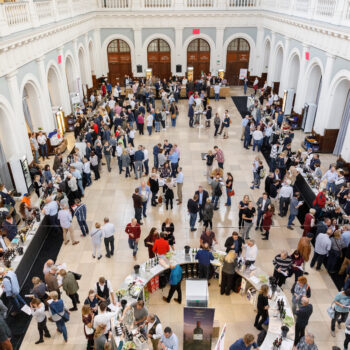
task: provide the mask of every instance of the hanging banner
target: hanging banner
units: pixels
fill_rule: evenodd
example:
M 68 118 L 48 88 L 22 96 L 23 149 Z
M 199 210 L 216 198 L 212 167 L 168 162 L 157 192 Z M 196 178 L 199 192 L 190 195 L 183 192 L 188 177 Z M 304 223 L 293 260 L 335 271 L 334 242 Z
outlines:
M 211 348 L 215 308 L 188 307 L 184 307 L 184 333 L 183 350 L 210 350 Z
M 248 70 L 246 69 L 240 69 L 239 78 L 240 80 L 244 80 L 247 76 L 248 74 Z
M 226 324 L 225 324 L 221 332 L 218 340 L 214 350 L 224 350 L 224 346 L 226 330 Z

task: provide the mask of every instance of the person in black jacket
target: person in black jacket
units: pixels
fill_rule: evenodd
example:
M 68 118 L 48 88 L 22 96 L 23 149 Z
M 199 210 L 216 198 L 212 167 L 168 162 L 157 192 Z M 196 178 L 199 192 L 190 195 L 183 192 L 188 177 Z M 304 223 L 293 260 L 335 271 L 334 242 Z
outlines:
M 305 329 L 308 324 L 309 319 L 313 311 L 313 307 L 310 303 L 309 305 L 309 300 L 307 297 L 303 297 L 301 301 L 301 305 L 297 311 L 296 310 L 295 336 L 294 345 L 296 346 L 299 342 L 302 337 L 304 337 L 305 333 Z
M 243 238 L 239 236 L 237 232 L 233 231 L 232 236 L 227 238 L 225 242 L 226 252 L 227 254 L 230 250 L 234 250 L 238 257 L 242 252 L 242 247 L 245 242 Z
M 197 202 L 199 209 L 199 221 L 200 223 L 203 219 L 203 214 L 202 214 L 206 201 L 209 196 L 208 192 L 205 190 L 204 190 L 202 186 L 199 186 L 199 188 L 195 193 L 196 196 L 197 194 Z
M 259 293 L 257 303 L 257 314 L 255 320 L 254 327 L 258 329 L 258 330 L 262 330 L 262 326 L 267 319 L 268 317 L 268 307 L 269 309 L 268 298 L 269 286 L 265 284 L 263 285 L 262 285 L 260 290 Z
M 270 192 L 271 184 L 273 183 L 274 179 L 274 173 L 270 172 L 268 176 L 266 177 L 265 182 L 265 191 L 268 195 L 270 198 Z
M 156 202 L 157 196 L 157 194 L 159 190 L 159 182 L 157 176 L 157 174 L 153 173 L 152 173 L 150 178 L 149 179 L 150 189 L 152 193 L 151 204 L 153 206 L 157 206 L 157 200 Z
M 194 227 L 197 219 L 197 214 L 199 210 L 198 201 L 198 196 L 196 193 L 193 198 L 194 199 L 189 199 L 187 204 L 187 208 L 190 215 L 190 224 L 191 232 L 198 230 Z
M 173 205 L 174 193 L 171 187 L 172 187 L 171 179 L 169 177 L 166 182 L 166 184 L 164 184 L 163 189 L 163 191 L 165 187 L 165 196 L 166 206 L 166 210 L 168 210 L 169 202 L 170 204 L 171 210 L 173 209 Z

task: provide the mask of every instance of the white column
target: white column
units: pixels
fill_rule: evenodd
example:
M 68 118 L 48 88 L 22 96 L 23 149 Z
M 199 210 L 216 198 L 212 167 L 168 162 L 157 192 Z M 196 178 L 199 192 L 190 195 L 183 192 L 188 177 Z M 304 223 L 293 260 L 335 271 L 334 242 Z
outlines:
M 331 80 L 331 76 L 335 59 L 335 56 L 327 53 L 327 59 L 324 73 L 322 77 L 322 83 L 321 90 L 318 107 L 317 108 L 317 112 L 314 127 L 315 132 L 322 136 L 324 135 L 324 131 L 327 127 L 327 123 L 329 118 L 331 118 L 331 110 L 329 107 L 329 101 L 328 99 Z
M 288 79 L 287 75 L 288 71 L 287 66 L 288 62 L 289 50 L 290 43 L 290 39 L 289 37 L 285 37 L 285 45 L 283 53 L 284 54 L 283 59 L 282 67 L 281 72 L 280 84 L 279 91 L 279 96 L 282 97 L 283 97 L 283 91 L 288 88 L 288 84 L 287 79 Z
M 78 50 L 78 44 L 77 39 L 74 39 L 73 42 L 73 51 L 74 59 L 76 63 L 76 65 L 77 73 L 76 71 L 77 76 L 75 78 L 75 82 L 77 78 L 80 78 L 81 83 L 83 83 L 83 81 L 82 77 L 80 64 Z
M 225 69 L 227 68 L 223 66 L 224 57 L 225 53 L 223 52 L 224 40 L 224 33 L 225 27 L 217 27 L 216 29 L 216 33 L 215 50 L 214 54 L 212 57 L 214 58 L 214 62 L 211 63 L 211 71 L 213 75 L 217 75 L 219 69 Z
M 28 6 L 30 17 L 32 27 L 39 27 L 40 25 L 38 16 L 36 10 L 33 0 L 28 0 Z
M 261 77 L 263 71 L 264 57 L 265 53 L 264 46 L 264 29 L 262 26 L 258 26 L 257 35 L 256 46 L 256 50 L 255 55 L 256 53 L 255 59 L 252 63 L 251 65 L 251 69 L 252 75 L 255 75 Z M 254 68 L 253 66 L 254 63 Z
M 175 64 L 178 65 L 179 63 L 182 67 L 182 71 L 178 73 L 177 74 L 175 69 L 175 75 L 180 76 L 184 75 L 186 70 L 186 56 L 184 51 L 183 50 L 183 27 L 176 27 L 175 30 L 175 54 L 176 60 Z
M 66 115 L 70 114 L 72 112 L 70 99 L 68 86 L 65 68 L 65 63 L 64 56 L 63 47 L 59 47 L 58 49 L 58 53 L 62 58 L 62 60 L 60 64 L 59 64 L 61 80 L 62 84 L 61 89 L 61 97 L 63 105 L 63 109 Z
M 268 67 L 268 71 L 267 80 L 268 86 L 272 87 L 273 81 L 273 76 L 275 69 L 274 64 L 275 66 L 275 46 L 276 36 L 274 32 L 272 32 L 271 35 L 271 40 L 270 53 Z
M 308 61 L 306 59 L 306 52 L 309 52 L 310 48 L 309 46 L 305 45 L 303 45 L 302 55 L 301 57 L 300 66 L 300 70 L 297 84 L 295 102 L 293 109 L 296 113 L 300 114 L 301 113 L 303 108 L 304 108 L 305 98 L 306 81 L 305 76 Z
M 134 32 L 135 52 L 135 70 L 134 75 L 137 76 L 143 76 L 145 71 L 147 68 L 147 52 L 143 52 L 142 41 L 142 37 L 141 28 L 134 28 Z M 142 68 L 143 72 L 139 73 L 137 73 L 136 68 L 137 65 L 142 65 Z
M 33 160 L 33 158 L 28 135 L 26 126 L 25 121 L 25 117 L 23 111 L 22 96 L 21 98 L 20 94 L 17 77 L 17 71 L 13 71 L 13 72 L 7 75 L 6 78 L 12 106 L 15 114 L 15 117 L 13 121 L 14 130 L 18 131 L 17 132 L 17 140 L 13 140 L 15 144 L 17 144 L 16 148 L 19 156 L 26 155 L 27 159 L 29 163 Z
M 90 89 L 93 85 L 92 76 L 92 72 L 90 58 L 89 45 L 88 34 L 86 33 L 84 37 L 85 47 L 85 63 L 87 72 L 86 73 L 87 76 L 86 77 L 88 86 Z
M 53 131 L 56 127 L 53 117 L 48 87 L 47 76 L 46 76 L 44 60 L 45 56 L 42 56 L 36 60 L 38 67 L 39 77 L 41 86 L 42 94 L 40 103 L 40 107 L 42 118 L 44 115 L 44 120 L 42 120 L 42 123 L 44 131 L 49 132 Z
M 103 75 L 107 75 L 108 71 L 108 61 L 104 62 L 103 58 L 102 60 L 103 55 L 101 51 L 102 50 L 101 46 L 101 42 L 100 29 L 95 29 L 93 35 L 94 50 L 95 66 L 95 74 L 97 79 Z

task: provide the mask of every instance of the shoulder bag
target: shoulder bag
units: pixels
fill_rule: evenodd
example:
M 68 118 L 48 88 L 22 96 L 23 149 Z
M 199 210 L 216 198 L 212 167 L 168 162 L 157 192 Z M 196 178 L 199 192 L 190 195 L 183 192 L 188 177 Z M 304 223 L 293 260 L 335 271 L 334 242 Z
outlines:
M 327 309 L 327 312 L 331 319 L 334 319 L 335 314 L 335 310 L 333 306 L 334 302 L 332 302 L 331 307 L 330 305 Z

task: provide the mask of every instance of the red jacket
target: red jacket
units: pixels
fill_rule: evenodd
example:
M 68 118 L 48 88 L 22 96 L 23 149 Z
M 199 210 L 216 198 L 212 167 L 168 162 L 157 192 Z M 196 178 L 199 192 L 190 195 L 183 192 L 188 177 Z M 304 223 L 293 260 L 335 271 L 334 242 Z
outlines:
M 136 224 L 136 226 L 132 227 L 130 222 L 129 224 L 127 224 L 125 231 L 129 236 L 129 238 L 134 239 L 139 239 L 141 234 L 141 229 L 139 224 Z M 130 236 L 131 233 L 134 236 Z
M 313 202 L 313 206 L 315 207 L 316 205 L 321 209 L 325 207 L 327 197 L 326 199 L 326 196 L 322 193 L 324 192 L 319 192 L 316 197 L 314 201 Z
M 168 240 L 167 242 L 164 238 L 160 238 L 156 240 L 153 247 L 153 252 L 159 255 L 163 255 L 167 253 L 170 250 L 169 245 Z
M 305 217 L 304 224 L 304 229 L 303 236 L 307 236 L 305 235 L 311 231 L 311 222 L 314 218 L 314 217 L 311 213 L 307 213 Z

